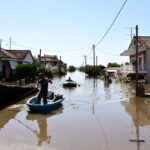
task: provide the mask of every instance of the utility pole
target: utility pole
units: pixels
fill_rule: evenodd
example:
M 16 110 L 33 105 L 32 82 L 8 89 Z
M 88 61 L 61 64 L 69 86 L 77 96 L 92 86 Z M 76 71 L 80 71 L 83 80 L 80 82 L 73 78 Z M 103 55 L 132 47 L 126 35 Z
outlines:
M 46 58 L 44 53 L 44 64 L 46 68 Z
M 96 56 L 96 66 L 98 66 L 98 56 Z
M 138 93 L 139 90 L 138 87 L 138 25 L 136 25 L 136 96 L 140 95 Z
M 11 50 L 11 36 L 9 39 L 9 50 Z
M 2 39 L 0 39 L 0 49 L 1 51 L 2 43 Z
M 131 40 L 132 42 L 133 35 L 134 35 L 132 31 L 134 28 L 130 27 L 131 32 L 130 37 L 131 35 Z
M 87 64 L 87 57 L 88 56 L 84 55 L 85 63 L 85 67 Z
M 133 30 L 134 29 L 136 28 L 134 27 L 128 27 L 126 28 L 130 29 L 130 34 L 127 35 L 130 35 L 131 39 L 131 42 L 134 35 Z
M 41 62 L 41 50 L 40 48 L 39 60 L 40 64 Z
M 93 62 L 94 72 L 94 76 L 95 74 L 95 45 L 93 45 Z

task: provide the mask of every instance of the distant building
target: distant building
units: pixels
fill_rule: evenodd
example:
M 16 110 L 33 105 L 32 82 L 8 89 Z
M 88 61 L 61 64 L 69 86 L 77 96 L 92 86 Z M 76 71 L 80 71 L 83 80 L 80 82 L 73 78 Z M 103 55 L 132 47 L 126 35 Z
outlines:
M 109 73 L 110 75 L 114 76 L 118 76 L 118 74 L 120 71 L 120 67 L 109 67 L 105 68 L 105 71 Z
M 43 57 L 42 55 L 40 59 L 39 57 L 39 60 L 42 64 L 46 66 L 47 69 L 55 70 L 53 71 L 56 72 L 61 68 L 59 67 L 62 67 L 66 68 L 67 67 L 66 63 L 65 63 L 61 60 L 61 56 L 59 60 L 57 56 L 58 55 L 44 55 Z
M 12 80 L 15 79 L 15 70 L 17 65 L 20 64 L 24 64 L 33 63 L 33 57 L 30 50 L 10 50 L 2 49 L 1 47 L 0 52 L 0 79 Z
M 145 79 L 149 84 L 150 82 L 150 36 L 139 36 L 138 39 L 138 48 L 139 46 L 138 55 L 138 68 L 139 76 L 141 79 Z M 136 57 L 136 37 L 133 37 L 133 38 L 129 46 L 128 50 L 125 50 L 122 54 L 121 52 L 121 56 L 129 56 L 130 63 L 128 64 L 130 65 L 123 65 L 121 71 L 124 73 L 128 74 L 135 75 L 135 71 Z

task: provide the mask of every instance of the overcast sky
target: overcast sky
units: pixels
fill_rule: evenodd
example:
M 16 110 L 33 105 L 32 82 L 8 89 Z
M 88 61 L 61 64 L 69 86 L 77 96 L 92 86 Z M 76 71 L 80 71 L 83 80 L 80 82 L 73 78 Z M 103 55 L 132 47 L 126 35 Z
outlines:
M 88 64 L 92 64 L 92 58 L 93 58 L 91 50 L 93 44 L 95 44 L 100 40 L 107 30 L 114 19 L 125 0 L 0 0 L 0 39 L 3 39 L 2 44 L 2 48 L 9 48 L 9 38 L 11 35 L 12 43 L 12 49 L 28 49 L 32 50 L 32 54 L 36 56 L 39 52 L 39 49 L 42 49 L 42 54 L 45 54 L 61 56 L 64 61 L 69 65 L 73 65 L 78 66 L 82 65 L 84 60 L 84 55 L 87 55 Z M 96 49 L 96 56 L 98 56 L 98 64 L 107 65 L 108 62 L 115 62 L 120 63 L 128 61 L 128 57 L 119 56 L 121 52 L 127 49 L 129 45 L 131 40 L 130 33 L 131 32 L 130 27 L 134 27 L 139 24 L 139 35 L 146 36 L 150 36 L 150 17 L 149 12 L 150 0 L 128 0 L 126 4 L 118 18 L 113 26 L 110 31 L 102 42 L 98 46 Z M 135 31 L 133 28 L 133 34 Z

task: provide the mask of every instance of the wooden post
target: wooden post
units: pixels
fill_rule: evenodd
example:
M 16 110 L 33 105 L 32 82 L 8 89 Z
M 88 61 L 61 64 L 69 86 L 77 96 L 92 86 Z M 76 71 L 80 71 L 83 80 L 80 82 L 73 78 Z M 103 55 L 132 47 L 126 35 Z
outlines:
M 0 51 L 1 51 L 2 39 L 0 39 Z
M 46 57 L 44 53 L 44 64 L 46 68 Z
M 139 78 L 138 73 L 138 25 L 136 25 L 136 96 L 139 96 L 138 91 L 139 91 L 138 80 L 138 76 Z
M 94 73 L 94 77 L 95 75 L 95 45 L 93 45 L 93 61 Z
M 40 64 L 41 62 L 41 50 L 40 48 L 39 60 Z
M 96 56 L 96 66 L 98 66 L 98 56 Z
M 10 36 L 9 43 L 10 41 L 9 46 L 9 50 L 11 50 L 11 38 Z
M 84 55 L 85 63 L 85 67 L 87 64 L 87 57 L 88 56 Z

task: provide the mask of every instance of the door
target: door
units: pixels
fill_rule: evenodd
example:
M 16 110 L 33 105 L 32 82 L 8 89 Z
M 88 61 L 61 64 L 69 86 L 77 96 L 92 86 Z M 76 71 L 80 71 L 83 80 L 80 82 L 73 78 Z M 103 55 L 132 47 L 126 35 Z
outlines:
M 6 67 L 7 66 L 3 65 L 2 70 L 2 78 L 5 78 L 6 76 Z

